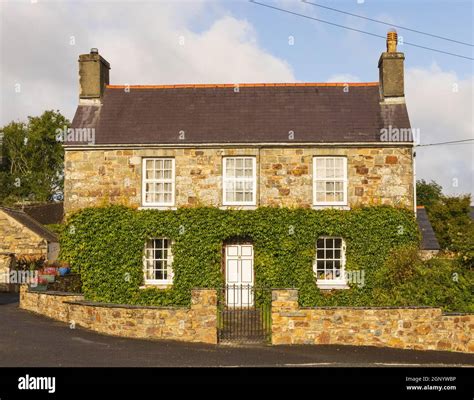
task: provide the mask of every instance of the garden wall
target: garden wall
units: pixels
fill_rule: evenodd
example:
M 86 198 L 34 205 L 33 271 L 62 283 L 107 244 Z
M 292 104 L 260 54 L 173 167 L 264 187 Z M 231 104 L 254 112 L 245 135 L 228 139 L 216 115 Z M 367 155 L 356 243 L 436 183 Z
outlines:
M 20 308 L 41 314 L 66 323 L 83 327 L 101 333 L 117 336 L 135 338 L 162 339 L 209 343 L 213 344 L 217 343 L 217 295 L 215 290 L 192 290 L 192 307 L 148 307 L 98 303 L 85 301 L 82 295 L 58 292 L 33 292 L 28 290 L 26 286 L 22 286 L 20 292 Z
M 338 307 L 300 308 L 298 304 L 298 291 L 294 289 L 273 290 L 272 297 L 272 344 L 280 345 L 285 344 L 326 344 L 376 346 L 383 346 L 407 349 L 432 350 L 449 350 L 474 353 L 474 341 L 472 333 L 474 329 L 474 315 L 443 315 L 440 308 L 419 307 L 389 308 Z

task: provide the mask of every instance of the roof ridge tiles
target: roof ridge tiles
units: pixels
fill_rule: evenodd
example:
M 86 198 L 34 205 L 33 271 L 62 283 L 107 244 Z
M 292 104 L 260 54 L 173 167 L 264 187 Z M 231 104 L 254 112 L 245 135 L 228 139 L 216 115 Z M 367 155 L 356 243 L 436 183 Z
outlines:
M 224 88 L 247 87 L 342 87 L 346 85 L 356 87 L 367 87 L 378 86 L 379 82 L 339 82 L 323 83 L 314 82 L 312 83 L 247 83 L 225 84 L 181 84 L 159 85 L 107 85 L 107 88 L 112 89 L 168 89 L 191 88 Z

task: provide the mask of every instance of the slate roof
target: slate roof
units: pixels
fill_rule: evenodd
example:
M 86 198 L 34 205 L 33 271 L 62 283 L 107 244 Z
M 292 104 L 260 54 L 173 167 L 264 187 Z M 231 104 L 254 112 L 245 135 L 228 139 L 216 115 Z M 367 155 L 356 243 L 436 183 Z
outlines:
M 58 242 L 58 239 L 56 235 L 30 216 L 23 211 L 4 207 L 0 207 L 0 211 L 4 212 L 9 216 L 41 237 L 49 242 Z
M 422 250 L 439 250 L 440 247 L 429 219 L 426 209 L 422 206 L 417 206 L 417 220 L 418 226 L 422 236 L 421 247 Z
M 55 202 L 57 203 L 52 203 L 33 205 L 26 205 L 22 207 L 22 210 L 38 222 L 44 225 L 55 224 L 61 224 L 64 214 L 64 207 L 62 202 Z
M 107 85 L 101 106 L 79 105 L 72 122 L 72 128 L 95 128 L 95 145 L 128 144 L 171 144 L 186 143 L 190 144 L 235 143 L 278 143 L 282 142 L 305 143 L 319 143 L 380 142 L 380 129 L 385 128 L 411 128 L 406 104 L 380 104 L 378 82 L 373 83 L 327 84 L 310 83 L 306 84 L 240 84 L 236 93 L 234 85 L 182 85 L 160 86 L 133 86 L 129 87 Z M 289 131 L 294 131 L 293 139 L 289 139 Z M 184 130 L 184 140 L 179 137 Z

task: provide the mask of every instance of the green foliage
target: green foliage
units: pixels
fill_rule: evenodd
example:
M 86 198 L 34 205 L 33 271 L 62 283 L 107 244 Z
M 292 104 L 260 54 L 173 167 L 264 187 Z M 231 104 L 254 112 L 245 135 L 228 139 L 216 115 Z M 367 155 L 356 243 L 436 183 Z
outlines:
M 46 260 L 44 256 L 39 257 L 31 256 L 22 256 L 17 258 L 14 265 L 14 270 L 25 271 L 35 271 L 40 270 L 44 268 L 46 264 Z
M 471 200 L 470 196 L 462 196 L 460 197 L 444 197 L 427 209 L 430 220 L 441 247 L 446 250 L 459 253 L 462 261 L 464 265 L 474 267 L 474 225 L 470 215 L 470 206 Z
M 434 181 L 428 183 L 424 180 L 419 180 L 416 187 L 417 193 L 417 204 L 425 206 L 431 223 L 441 248 L 444 250 L 457 253 L 459 257 L 460 264 L 469 268 L 474 268 L 474 224 L 470 216 L 470 210 L 471 198 L 469 195 L 461 196 L 444 196 L 442 193 L 442 187 Z
M 403 246 L 392 251 L 385 264 L 377 272 L 375 278 L 377 285 L 373 295 L 377 303 L 392 306 L 441 306 L 446 311 L 466 312 L 470 313 L 474 312 L 474 299 L 473 295 L 474 283 L 474 272 L 464 268 L 455 260 L 449 259 L 435 258 L 425 261 L 420 260 L 417 248 L 412 246 Z
M 419 242 L 417 227 L 411 211 L 384 206 L 361 208 L 350 211 L 271 208 L 259 208 L 255 211 L 223 210 L 215 208 L 185 208 L 174 211 L 143 210 L 139 211 L 120 206 L 85 209 L 71 216 L 61 235 L 61 259 L 69 262 L 74 271 L 81 273 L 84 293 L 88 299 L 106 302 L 157 305 L 189 305 L 191 289 L 197 287 L 217 288 L 224 284 L 222 265 L 222 246 L 225 241 L 232 238 L 247 238 L 253 241 L 255 252 L 255 284 L 259 287 L 294 287 L 299 289 L 300 303 L 304 306 L 327 305 L 377 305 L 374 301 L 375 276 L 392 248 L 406 244 Z M 313 273 L 316 239 L 324 235 L 344 237 L 346 244 L 346 270 L 364 270 L 364 286 L 353 285 L 352 290 L 342 290 L 323 295 L 316 285 Z M 173 241 L 173 253 L 174 285 L 169 289 L 139 289 L 143 282 L 143 253 L 145 241 L 154 237 L 170 237 Z
M 417 204 L 421 206 L 429 207 L 441 199 L 442 195 L 442 187 L 433 180 L 428 184 L 424 179 L 421 180 L 417 180 L 416 185 L 416 190 Z
M 0 204 L 11 204 L 23 200 L 44 202 L 49 201 L 62 192 L 63 180 L 63 164 L 64 154 L 62 143 L 57 140 L 57 130 L 69 126 L 69 121 L 57 111 L 45 111 L 40 117 L 28 117 L 28 122 L 12 122 L 0 129 L 0 135 L 3 139 L 2 151 L 4 159 L 0 172 Z

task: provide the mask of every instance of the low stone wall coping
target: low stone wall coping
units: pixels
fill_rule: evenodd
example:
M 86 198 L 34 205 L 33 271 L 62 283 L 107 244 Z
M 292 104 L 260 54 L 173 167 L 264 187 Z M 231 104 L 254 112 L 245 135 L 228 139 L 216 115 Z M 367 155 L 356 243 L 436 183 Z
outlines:
M 408 309 L 406 310 L 413 309 L 429 309 L 438 310 L 440 307 L 422 306 L 405 306 L 401 307 L 397 306 L 365 306 L 367 307 L 361 306 L 318 306 L 316 307 L 301 307 L 298 309 L 305 310 L 362 310 L 389 310 Z
M 40 290 L 34 290 L 28 289 L 27 291 L 28 293 L 41 294 L 49 295 L 54 296 L 83 296 L 83 293 L 67 292 L 56 291 Z
M 94 307 L 113 308 L 136 309 L 153 309 L 164 310 L 168 309 L 173 310 L 188 310 L 191 308 L 184 306 L 157 306 L 135 305 L 108 303 L 96 302 L 84 300 L 82 301 L 64 301 L 65 304 L 80 305 Z

